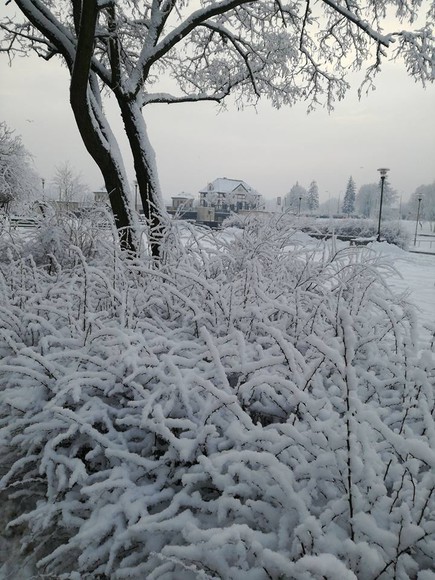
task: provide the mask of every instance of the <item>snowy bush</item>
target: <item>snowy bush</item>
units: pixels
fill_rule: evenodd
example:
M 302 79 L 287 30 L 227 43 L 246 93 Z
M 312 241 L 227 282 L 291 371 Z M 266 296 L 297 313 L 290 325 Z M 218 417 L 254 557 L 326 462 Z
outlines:
M 41 221 L 39 227 L 31 232 L 22 251 L 24 255 L 31 255 L 37 264 L 45 264 L 53 267 L 55 262 L 65 267 L 76 263 L 78 258 L 77 250 L 87 259 L 93 259 L 97 257 L 101 249 L 107 242 L 112 245 L 117 236 L 114 226 L 113 219 L 108 210 L 101 208 L 91 208 L 87 211 L 77 215 L 72 212 L 56 211 L 49 207 L 45 207 L 44 217 Z
M 378 223 L 373 220 L 363 219 L 330 219 L 326 220 L 313 220 L 304 227 L 304 231 L 325 234 L 330 234 L 334 232 L 337 236 L 360 237 L 368 238 L 377 236 Z M 382 223 L 381 232 L 382 239 L 403 249 L 407 249 L 410 239 L 409 233 L 396 221 L 388 221 Z
M 9 528 L 22 536 L 23 554 L 32 554 L 41 575 L 75 580 L 83 578 L 288 580 L 335 579 L 383 580 L 425 577 L 434 571 L 435 535 L 435 496 L 434 361 L 431 351 L 416 352 L 414 314 L 404 298 L 391 295 L 383 281 L 383 266 L 369 249 L 347 249 L 332 255 L 326 249 L 308 252 L 296 243 L 288 229 L 257 221 L 242 230 L 216 235 L 187 224 L 173 224 L 181 232 L 168 233 L 164 264 L 158 267 L 143 260 L 127 260 L 107 243 L 96 261 L 75 249 L 77 259 L 50 272 L 30 258 L 14 256 L 0 264 L 1 316 L 0 366 L 1 492 L 16 512 Z

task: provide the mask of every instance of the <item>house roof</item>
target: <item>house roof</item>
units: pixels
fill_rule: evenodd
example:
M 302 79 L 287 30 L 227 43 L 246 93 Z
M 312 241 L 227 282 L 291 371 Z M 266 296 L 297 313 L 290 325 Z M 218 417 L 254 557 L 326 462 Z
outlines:
M 260 195 L 252 187 L 242 180 L 236 179 L 225 178 L 216 178 L 213 182 L 209 183 L 206 187 L 200 190 L 200 193 L 207 193 L 211 192 L 228 194 L 233 192 L 241 185 L 246 191 L 255 195 Z

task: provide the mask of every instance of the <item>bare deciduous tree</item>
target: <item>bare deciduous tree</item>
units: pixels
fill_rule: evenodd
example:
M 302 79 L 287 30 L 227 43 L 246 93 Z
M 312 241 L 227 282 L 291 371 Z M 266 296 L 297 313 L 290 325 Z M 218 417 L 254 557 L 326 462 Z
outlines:
M 58 192 L 60 201 L 69 202 L 75 200 L 82 200 L 88 190 L 87 186 L 83 183 L 79 174 L 77 174 L 69 163 L 66 162 L 57 167 L 53 182 Z
M 355 206 L 357 213 L 365 217 L 375 217 L 379 213 L 380 193 L 380 183 L 371 183 L 369 184 L 363 184 L 358 191 L 355 198 Z M 397 201 L 398 195 L 397 191 L 393 188 L 387 179 L 386 181 L 384 191 L 384 195 L 383 202 L 386 208 L 390 207 Z
M 0 204 L 8 209 L 12 204 L 17 208 L 31 198 L 36 189 L 37 176 L 31 166 L 31 154 L 25 149 L 20 136 L 14 134 L 14 131 L 9 128 L 5 122 L 0 122 Z
M 323 0 L 315 3 L 308 0 L 271 1 L 267 0 L 224 0 L 195 2 L 168 0 L 138 2 L 134 0 L 74 0 L 68 1 L 14 0 L 22 16 L 11 15 L 0 22 L 3 31 L 2 50 L 10 54 L 32 50 L 45 59 L 58 55 L 64 60 L 71 73 L 70 101 L 83 141 L 102 172 L 123 245 L 133 251 L 136 246 L 133 231 L 133 216 L 129 209 L 128 183 L 120 151 L 103 110 L 102 88 L 115 95 L 133 156 L 136 176 L 144 211 L 150 226 L 152 254 L 158 256 L 163 210 L 154 155 L 148 139 L 142 109 L 155 103 L 197 102 L 207 100 L 221 103 L 232 93 L 239 104 L 254 102 L 264 94 L 277 107 L 306 99 L 310 107 L 322 103 L 331 108 L 335 100 L 342 98 L 348 87 L 346 73 L 367 65 L 366 81 L 370 84 L 390 46 L 393 56 L 403 56 L 409 73 L 424 83 L 433 78 L 433 33 L 434 9 L 420 0 L 375 0 L 359 1 Z M 428 8 L 424 26 L 413 32 L 402 29 L 402 21 L 413 22 L 426 4 Z M 394 9 L 400 24 L 400 32 L 382 32 L 388 9 Z M 173 94 L 163 90 L 159 80 L 172 78 L 177 88 Z

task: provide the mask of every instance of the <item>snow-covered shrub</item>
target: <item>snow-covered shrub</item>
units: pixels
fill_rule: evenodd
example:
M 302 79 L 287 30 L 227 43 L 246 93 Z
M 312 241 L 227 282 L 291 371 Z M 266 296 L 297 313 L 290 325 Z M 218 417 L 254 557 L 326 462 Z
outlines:
M 241 230 L 215 235 L 188 224 L 173 224 L 182 231 L 168 234 L 165 261 L 159 268 L 139 260 L 124 260 L 115 249 L 105 245 L 96 262 L 81 255 L 66 268 L 59 265 L 51 274 L 28 258 L 13 258 L 1 264 L 0 404 L 1 494 L 12 502 L 17 515 L 10 525 L 22 534 L 24 550 L 34 554 L 40 573 L 62 578 L 141 578 L 165 580 L 204 578 L 236 580 L 340 579 L 377 580 L 416 578 L 418 573 L 433 573 L 435 492 L 434 363 L 431 352 L 417 353 L 413 312 L 403 298 L 392 295 L 384 284 L 379 259 L 367 249 L 348 249 L 332 255 L 326 249 L 307 252 L 286 228 L 257 221 Z
M 47 207 L 44 216 L 39 225 L 29 236 L 23 254 L 31 255 L 37 264 L 50 264 L 53 268 L 53 263 L 57 262 L 63 266 L 71 265 L 77 261 L 77 249 L 88 260 L 96 257 L 108 238 L 111 245 L 117 234 L 114 230 L 113 218 L 105 208 L 91 209 L 78 215 L 71 212 L 57 211 Z
M 338 236 L 359 237 L 371 238 L 377 235 L 378 224 L 374 220 L 362 219 L 331 219 L 325 220 L 311 220 L 311 222 L 303 227 L 304 231 L 327 235 L 333 233 Z M 410 239 L 409 233 L 401 226 L 400 222 L 394 221 L 382 222 L 381 235 L 382 239 L 403 249 L 407 249 Z

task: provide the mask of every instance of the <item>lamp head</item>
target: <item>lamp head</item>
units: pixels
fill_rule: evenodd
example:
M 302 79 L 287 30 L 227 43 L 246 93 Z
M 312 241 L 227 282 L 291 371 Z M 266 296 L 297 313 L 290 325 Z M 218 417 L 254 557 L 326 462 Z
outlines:
M 389 168 L 379 168 L 378 171 L 380 172 L 381 178 L 386 176 L 389 170 Z

